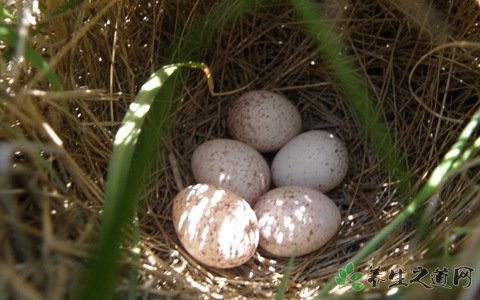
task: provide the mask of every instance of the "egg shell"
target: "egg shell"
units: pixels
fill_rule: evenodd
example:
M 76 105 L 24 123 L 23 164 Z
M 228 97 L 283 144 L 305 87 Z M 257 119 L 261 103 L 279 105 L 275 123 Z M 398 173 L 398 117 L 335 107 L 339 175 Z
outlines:
M 229 109 L 227 119 L 227 127 L 232 137 L 249 145 L 261 152 L 268 152 L 275 151 L 279 149 L 292 138 L 300 132 L 302 125 L 301 117 L 297 108 L 285 97 L 279 94 L 273 92 L 262 90 L 248 92 L 242 95 L 233 102 Z
M 207 184 L 197 184 L 188 187 L 179 192 L 173 200 L 172 214 L 174 227 L 178 237 L 187 252 L 197 260 L 206 265 L 222 269 L 236 267 L 248 261 L 254 254 L 258 245 L 259 233 L 256 215 L 248 203 L 233 192 Z
M 335 187 L 345 178 L 348 168 L 348 152 L 344 143 L 334 135 L 326 131 L 318 130 L 313 130 L 301 134 L 295 137 L 291 140 L 277 153 L 272 162 L 271 170 L 273 183 L 277 186 L 295 185 L 313 188 L 323 192 L 327 192 Z
M 200 183 L 208 183 L 231 190 L 253 205 L 257 198 L 263 194 L 269 189 L 271 178 L 269 166 L 260 153 L 251 147 L 241 142 L 229 139 L 214 139 L 206 142 L 197 147 L 192 156 L 192 170 L 195 180 Z
M 260 229 L 260 239 L 259 246 L 266 251 L 274 256 L 281 257 L 299 256 L 307 254 L 318 249 L 327 243 L 330 239 L 336 235 L 341 221 L 341 216 L 338 208 L 334 202 L 326 195 L 316 190 L 310 188 L 294 186 L 286 186 L 273 189 L 258 199 L 254 209 L 257 216 Z

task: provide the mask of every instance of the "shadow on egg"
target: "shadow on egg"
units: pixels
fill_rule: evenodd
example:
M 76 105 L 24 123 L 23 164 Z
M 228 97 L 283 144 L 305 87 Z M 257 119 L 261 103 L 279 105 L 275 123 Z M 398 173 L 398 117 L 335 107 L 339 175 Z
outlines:
M 341 220 L 339 211 L 336 205 L 327 196 L 320 192 L 309 188 L 293 186 L 286 186 L 277 188 L 270 191 L 260 198 L 257 202 L 254 208 L 258 219 L 260 231 L 260 240 L 259 244 L 262 249 L 275 256 L 282 257 L 297 256 L 304 255 L 316 250 L 325 244 L 334 236 L 338 229 Z
M 247 261 L 255 252 L 259 239 L 258 224 L 255 214 L 247 202 L 229 190 L 221 189 L 209 184 L 199 184 L 189 187 L 179 193 L 174 200 L 173 213 L 173 220 L 177 234 L 184 247 L 194 258 L 207 265 L 222 268 L 234 267 Z

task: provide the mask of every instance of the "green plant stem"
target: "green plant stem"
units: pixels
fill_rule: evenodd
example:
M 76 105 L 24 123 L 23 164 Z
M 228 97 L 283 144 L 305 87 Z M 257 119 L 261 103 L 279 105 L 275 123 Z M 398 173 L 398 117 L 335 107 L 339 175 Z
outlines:
M 132 259 L 134 262 L 138 262 L 141 256 L 140 235 L 140 226 L 138 218 L 137 212 L 134 212 L 135 217 L 133 229 L 133 234 L 132 255 Z M 132 268 L 130 272 L 130 281 L 128 293 L 128 299 L 133 300 L 137 299 L 137 295 L 138 285 L 137 281 L 138 273 L 138 268 Z
M 45 72 L 47 79 L 50 83 L 55 91 L 62 91 L 63 87 L 59 78 L 54 71 L 50 68 L 49 64 L 45 61 L 41 55 L 34 50 L 34 49 L 27 45 L 24 50 L 23 54 L 26 60 L 39 70 Z M 7 25 L 3 24 L 0 24 L 0 40 L 5 41 L 8 46 L 12 48 L 14 53 L 16 48 L 15 48 L 19 41 L 19 37 L 16 31 Z M 11 57 L 5 57 L 8 61 Z M 10 51 L 6 53 L 13 53 Z
M 6 9 L 3 4 L 0 4 L 0 18 L 8 18 L 12 20 L 16 20 L 17 18 Z
M 139 206 L 140 189 L 154 160 L 154 156 L 161 144 L 160 138 L 164 133 L 164 127 L 168 122 L 172 103 L 180 89 L 178 73 L 172 74 L 180 67 L 202 68 L 207 76 L 210 91 L 213 92 L 213 80 L 206 70 L 205 65 L 188 62 L 165 66 L 154 74 L 150 78 L 142 87 L 126 115 L 114 141 L 114 148 L 107 173 L 107 182 L 105 196 L 105 201 L 98 247 L 86 273 L 82 294 L 85 299 L 112 299 L 113 289 L 122 238 L 122 230 L 127 226 L 131 226 L 134 208 Z M 208 44 L 221 23 L 227 23 L 249 10 L 253 9 L 259 1 L 251 0 L 233 1 L 226 0 L 220 2 L 196 26 L 192 26 L 193 30 L 182 37 L 180 44 L 172 45 L 170 58 L 175 61 L 181 61 L 193 58 L 202 59 L 201 51 L 204 45 Z M 135 167 L 131 166 L 135 160 Z
M 204 61 L 204 53 L 199 50 L 204 50 L 198 45 L 208 45 L 214 37 L 218 29 L 229 25 L 239 18 L 243 15 L 253 12 L 267 2 L 266 0 L 225 0 L 215 2 L 207 13 L 201 18 L 197 24 L 191 27 L 191 31 L 181 39 L 179 43 L 171 46 L 170 53 L 170 58 L 174 61 L 196 60 L 199 61 Z M 174 31 L 179 34 L 183 31 L 183 23 Z
M 283 300 L 285 297 L 286 292 L 288 288 L 288 283 L 290 279 L 293 269 L 294 256 L 291 256 L 289 260 L 287 266 L 285 270 L 284 275 L 275 295 L 275 300 Z
M 364 129 L 368 135 L 378 157 L 393 178 L 399 180 L 399 190 L 401 195 L 405 200 L 411 193 L 411 176 L 408 172 L 406 161 L 402 154 L 397 150 L 386 125 L 381 121 L 379 112 L 351 62 L 342 50 L 341 44 L 333 34 L 333 30 L 318 12 L 318 8 L 311 0 L 291 0 L 292 6 L 296 9 L 308 32 L 314 39 L 328 69 L 332 74 L 336 83 L 359 119 Z M 457 170 L 478 150 L 480 142 L 475 141 L 469 149 L 465 149 L 466 144 L 478 124 L 480 116 L 480 110 L 473 117 L 471 122 L 465 127 L 456 143 L 431 175 L 427 182 L 414 197 L 409 205 L 352 258 L 351 263 L 358 264 L 378 247 L 385 238 L 391 234 L 421 207 L 421 205 L 437 191 L 445 181 L 448 176 Z M 333 277 L 320 292 L 320 296 L 327 296 L 329 291 L 336 283 Z
M 159 135 L 163 132 L 168 121 L 176 86 L 174 73 L 181 67 L 208 69 L 204 63 L 184 62 L 165 66 L 153 74 L 144 84 L 130 106 L 115 137 L 113 152 L 109 163 L 105 195 L 105 200 L 99 244 L 96 254 L 91 262 L 86 275 L 85 290 L 83 296 L 87 299 L 108 299 L 112 298 L 117 263 L 120 253 L 120 246 L 123 233 L 127 226 L 132 226 L 134 214 L 137 208 L 143 184 L 151 166 L 160 143 Z
M 71 0 L 67 1 L 63 4 L 55 11 L 50 15 L 52 16 L 57 16 L 69 10 L 73 9 L 77 6 L 86 1 L 84 0 Z
M 475 131 L 480 124 L 480 109 L 475 112 L 470 121 L 461 133 L 456 142 L 446 154 L 439 165 L 433 171 L 429 178 L 407 207 L 361 249 L 350 261 L 357 265 L 380 245 L 382 241 L 390 235 L 410 217 L 416 213 L 422 204 L 439 190 L 449 177 L 459 169 L 469 159 L 480 150 L 480 138 L 477 138 L 470 147 L 466 148 L 468 142 Z M 319 295 L 320 297 L 327 296 L 329 291 L 336 284 L 333 277 L 323 288 Z
M 361 123 L 371 142 L 380 162 L 384 165 L 389 174 L 393 179 L 398 180 L 400 192 L 406 194 L 410 193 L 411 181 L 404 156 L 397 149 L 387 127 L 380 117 L 381 113 L 377 108 L 376 104 L 370 96 L 367 88 L 356 71 L 351 59 L 345 52 L 338 38 L 333 34 L 334 30 L 330 24 L 322 18 L 318 12 L 318 8 L 311 0 L 291 0 L 292 5 L 296 10 L 308 33 L 313 38 L 317 45 L 318 50 L 322 56 L 324 64 L 332 75 L 339 89 L 343 94 L 346 101 L 350 106 Z

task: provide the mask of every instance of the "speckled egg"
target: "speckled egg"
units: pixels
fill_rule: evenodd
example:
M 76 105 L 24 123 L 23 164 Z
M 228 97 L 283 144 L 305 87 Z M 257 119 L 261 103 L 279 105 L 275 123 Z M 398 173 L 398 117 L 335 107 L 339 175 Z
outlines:
M 299 256 L 307 254 L 323 246 L 337 233 L 341 220 L 341 216 L 338 208 L 334 202 L 328 197 L 319 191 L 309 188 L 294 186 L 285 186 L 283 187 L 275 188 L 259 198 L 254 208 L 260 229 L 260 239 L 259 246 L 270 254 L 279 257 Z
M 233 192 L 207 184 L 197 184 L 188 187 L 177 194 L 173 201 L 172 211 L 174 228 L 180 241 L 189 254 L 203 264 L 221 269 L 236 267 L 248 261 L 254 254 L 258 245 L 259 237 L 258 223 L 255 213 L 247 202 Z
M 192 170 L 195 180 L 200 183 L 208 183 L 231 190 L 243 198 L 249 203 L 253 205 L 257 198 L 266 192 L 269 188 L 271 179 L 269 166 L 260 153 L 251 147 L 241 142 L 228 139 L 214 139 L 206 142 L 197 147 L 194 152 L 192 158 Z
M 281 95 L 273 92 L 262 90 L 248 92 L 242 95 L 233 102 L 229 109 L 227 119 L 227 124 L 228 130 L 232 137 L 249 145 L 261 152 L 268 152 L 275 151 L 279 149 L 292 138 L 300 132 L 302 125 L 300 113 L 297 109 L 288 99 Z
M 348 165 L 348 152 L 344 143 L 334 135 L 326 131 L 318 130 L 313 130 L 301 134 L 295 137 L 286 144 L 276 155 L 273 160 L 271 168 L 273 182 L 276 186 L 295 185 L 313 188 L 323 192 L 329 191 L 335 187 L 343 180 L 347 173 Z

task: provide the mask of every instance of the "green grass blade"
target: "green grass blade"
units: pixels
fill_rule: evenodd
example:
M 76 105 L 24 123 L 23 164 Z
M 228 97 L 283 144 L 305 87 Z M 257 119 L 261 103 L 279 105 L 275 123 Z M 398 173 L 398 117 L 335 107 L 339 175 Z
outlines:
M 69 10 L 74 8 L 75 6 L 79 5 L 85 1 L 86 0 L 69 0 L 58 8 L 55 12 L 52 13 L 52 16 L 56 16 L 61 14 Z
M 27 45 L 24 55 L 27 61 L 31 63 L 34 67 L 41 71 L 45 72 L 47 80 L 48 80 L 54 90 L 59 91 L 63 91 L 63 86 L 59 78 L 54 71 L 50 68 L 49 64 L 45 61 L 41 55 L 33 49 Z
M 218 1 L 212 5 L 209 11 L 198 21 L 196 25 L 191 26 L 192 30 L 182 38 L 178 44 L 173 45 L 169 51 L 170 52 L 170 56 L 174 61 L 197 60 L 203 60 L 204 53 L 198 50 L 203 49 L 198 45 L 206 45 L 211 41 L 218 29 L 229 25 L 239 18 L 243 15 L 253 12 L 268 1 L 264 0 L 225 0 L 221 1 Z M 179 33 L 183 31 L 182 25 L 181 23 L 175 31 Z
M 167 122 L 175 89 L 176 76 L 170 76 L 181 67 L 200 68 L 204 69 L 205 65 L 201 63 L 188 62 L 168 65 L 155 72 L 140 90 L 125 116 L 114 140 L 113 152 L 109 163 L 105 195 L 105 203 L 97 252 L 89 267 L 86 278 L 85 287 L 83 296 L 87 299 L 111 299 L 113 291 L 117 261 L 119 257 L 123 231 L 127 226 L 131 226 L 144 180 L 154 159 L 154 154 L 160 143 L 158 136 Z
M 140 225 L 138 219 L 138 217 L 135 212 L 134 229 L 133 235 L 132 254 L 132 259 L 134 262 L 138 262 L 141 256 L 140 235 Z M 135 267 L 133 267 L 130 272 L 130 281 L 128 293 L 128 299 L 133 300 L 137 299 L 137 295 L 138 285 L 137 281 L 138 273 L 138 269 Z
M 357 265 L 380 245 L 384 239 L 389 236 L 410 217 L 416 213 L 424 202 L 437 192 L 450 176 L 460 169 L 467 161 L 480 150 L 480 138 L 478 138 L 468 147 L 468 142 L 474 134 L 475 130 L 480 127 L 480 109 L 475 112 L 470 121 L 461 133 L 456 142 L 446 154 L 440 163 L 434 170 L 426 183 L 414 197 L 407 207 L 400 213 L 385 227 L 372 238 L 350 261 Z M 320 292 L 319 297 L 328 296 L 328 292 L 335 284 L 335 278 L 332 278 L 324 287 Z
M 0 300 L 7 300 L 8 298 L 8 294 L 6 288 L 5 282 L 3 278 L 0 277 Z
M 333 76 L 336 83 L 344 95 L 346 100 L 359 119 L 373 146 L 381 162 L 392 177 L 400 182 L 400 192 L 404 198 L 410 195 L 411 179 L 404 156 L 397 150 L 387 127 L 380 117 L 381 115 L 372 100 L 365 85 L 363 84 L 352 63 L 345 54 L 340 55 L 343 48 L 337 38 L 332 34 L 333 30 L 318 12 L 318 8 L 311 0 L 291 0 L 292 5 L 298 13 L 300 18 L 305 24 L 307 31 L 315 40 L 319 51 L 322 55 L 326 66 Z M 448 176 L 457 170 L 480 149 L 480 139 L 476 140 L 470 147 L 466 148 L 466 143 L 471 137 L 480 120 L 480 111 L 478 111 L 462 132 L 456 143 L 433 172 L 428 181 L 413 198 L 409 205 L 387 226 L 382 230 L 363 248 L 352 258 L 351 262 L 357 265 L 375 249 L 387 237 L 391 234 L 410 217 L 419 210 L 420 206 L 440 188 Z M 335 284 L 335 278 L 332 278 L 324 287 L 318 297 L 328 296 L 328 292 Z
M 171 75 L 168 80 L 168 84 L 163 83 L 166 77 L 177 70 L 183 64 L 174 64 L 163 68 L 153 75 L 150 79 L 142 88 L 142 94 L 151 94 L 152 98 L 157 90 L 157 99 L 153 104 L 140 132 L 131 133 L 126 141 L 123 137 L 123 143 L 114 145 L 115 158 L 112 156 L 108 172 L 105 209 L 102 218 L 102 226 L 98 251 L 87 272 L 86 280 L 83 290 L 84 296 L 90 299 L 111 299 L 115 270 L 115 262 L 119 254 L 118 246 L 121 240 L 121 227 L 125 224 L 129 224 L 131 217 L 127 212 L 137 205 L 137 197 L 146 172 L 144 170 L 151 166 L 154 152 L 159 150 L 160 138 L 154 138 L 162 135 L 162 128 L 166 123 L 170 111 L 171 99 L 174 99 L 179 89 L 177 73 Z M 170 53 L 173 61 L 185 60 L 192 57 L 202 59 L 201 50 L 212 38 L 220 23 L 224 24 L 255 8 L 260 1 L 250 0 L 232 1 L 226 0 L 219 3 L 198 22 L 197 26 L 190 26 L 194 29 L 184 35 L 179 44 L 173 44 Z M 138 130 L 140 124 L 131 120 L 138 108 L 133 107 L 125 117 L 122 128 L 126 125 L 130 127 L 129 131 Z M 124 143 L 131 142 L 138 139 L 134 152 L 126 149 Z M 123 163 L 129 164 L 135 158 L 135 167 L 130 169 L 130 173 L 125 173 L 128 168 Z M 142 97 L 139 93 L 134 103 L 143 103 Z M 203 64 L 195 66 L 188 62 L 185 66 L 203 68 Z M 129 188 L 125 188 L 126 181 L 124 177 L 128 177 Z M 114 166 L 114 161 L 120 166 Z M 160 89 L 159 83 L 163 84 Z M 143 111 L 148 107 L 144 106 Z M 115 188 L 119 187 L 120 191 Z
M 167 65 L 157 72 L 145 83 L 124 120 L 117 136 L 125 136 L 114 141 L 114 149 L 108 171 L 105 206 L 102 218 L 102 226 L 97 254 L 91 263 L 85 281 L 84 296 L 89 299 L 109 299 L 112 295 L 116 261 L 119 255 L 119 247 L 122 233 L 120 228 L 131 223 L 132 216 L 128 214 L 137 205 L 140 188 L 147 172 L 148 167 L 152 165 L 154 154 L 158 149 L 163 127 L 166 123 L 170 112 L 171 100 L 175 98 L 179 88 L 177 74 L 172 74 L 181 66 L 204 68 L 203 64 L 189 63 Z M 193 30 L 187 33 L 181 40 L 180 45 L 172 45 L 170 57 L 174 60 L 184 60 L 192 57 L 200 59 L 202 46 L 208 43 L 211 39 L 220 22 L 230 22 L 249 9 L 253 9 L 258 1 L 230 1 L 226 0 L 219 3 L 198 22 L 198 26 L 192 26 Z M 140 115 L 146 115 L 145 121 L 134 117 Z M 156 101 L 147 103 L 147 99 L 153 99 L 157 91 Z M 135 167 L 131 166 L 131 161 L 135 159 Z M 164 84 L 167 79 L 169 84 Z M 147 115 L 147 110 L 152 111 Z M 220 7 L 225 9 L 216 9 Z
M 0 4 L 0 18 L 2 19 L 7 18 L 12 20 L 16 20 L 16 17 L 12 14 L 5 8 L 3 4 Z
M 23 54 L 26 60 L 30 63 L 37 69 L 41 71 L 45 72 L 47 79 L 51 84 L 53 89 L 59 91 L 63 90 L 63 87 L 59 78 L 54 71 L 50 68 L 49 64 L 45 61 L 41 55 L 32 48 L 30 46 L 26 46 Z M 7 51 L 7 53 L 15 53 L 15 48 L 19 40 L 19 37 L 16 31 L 7 25 L 3 24 L 0 24 L 0 40 L 2 40 L 14 51 Z M 13 58 L 11 57 L 5 57 L 6 60 Z
M 304 23 L 306 30 L 316 43 L 318 50 L 322 56 L 324 64 L 332 75 L 338 87 L 343 94 L 346 101 L 351 107 L 361 123 L 363 128 L 367 134 L 374 149 L 380 161 L 388 171 L 390 176 L 400 181 L 400 188 L 402 193 L 409 193 L 411 187 L 406 161 L 403 155 L 396 149 L 395 144 L 387 127 L 382 120 L 381 115 L 369 93 L 367 88 L 355 68 L 349 56 L 344 53 L 343 48 L 337 36 L 333 34 L 334 30 L 318 11 L 318 7 L 310 0 L 291 0 L 292 5 L 296 10 L 300 18 Z
M 286 270 L 285 268 L 285 273 L 283 277 L 280 285 L 277 290 L 275 297 L 275 300 L 281 300 L 285 299 L 286 292 L 288 287 L 288 283 L 290 279 L 293 269 L 294 256 L 291 256 L 289 260 L 287 266 Z

